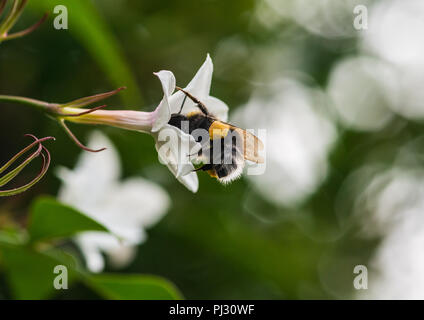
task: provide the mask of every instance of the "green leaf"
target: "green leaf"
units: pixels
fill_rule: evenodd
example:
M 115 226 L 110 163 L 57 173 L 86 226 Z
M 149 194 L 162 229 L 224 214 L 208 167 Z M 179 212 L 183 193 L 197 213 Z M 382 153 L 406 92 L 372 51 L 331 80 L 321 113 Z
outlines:
M 92 2 L 87 0 L 38 0 L 29 2 L 29 7 L 33 7 L 39 10 L 53 13 L 55 6 L 60 5 L 66 6 L 68 13 L 68 17 L 69 31 L 90 53 L 115 87 L 119 87 L 126 86 L 127 88 L 122 95 L 125 105 L 138 105 L 142 103 L 142 99 L 134 76 L 120 48 L 120 45 L 108 26 L 96 9 Z
M 103 274 L 101 275 L 92 275 L 87 278 L 87 284 L 94 290 L 104 297 L 109 299 L 120 300 L 172 300 L 183 299 L 177 288 L 170 282 L 160 277 L 148 275 L 134 275 L 112 274 Z
M 0 251 L 1 261 L 7 274 L 6 278 L 10 287 L 14 297 L 18 299 L 43 299 L 53 296 L 57 291 L 54 287 L 54 279 L 61 274 L 54 273 L 55 266 L 64 265 L 67 269 L 68 285 L 78 277 L 78 273 L 74 270 L 74 266 L 69 264 L 70 259 L 63 260 L 55 258 L 60 255 L 50 255 L 34 251 L 29 248 L 21 246 L 3 245 L 0 244 Z M 65 255 L 62 252 L 61 256 Z
M 79 232 L 86 231 L 103 231 L 108 232 L 108 229 L 99 223 L 73 208 L 63 204 L 50 197 L 42 197 L 37 199 L 32 206 L 29 225 L 29 233 L 31 241 L 45 240 L 50 239 L 67 237 L 72 236 Z
M 0 231 L 0 245 L 5 244 L 12 244 L 17 245 L 22 244 L 26 242 L 26 234 L 19 230 L 12 228 L 2 228 Z

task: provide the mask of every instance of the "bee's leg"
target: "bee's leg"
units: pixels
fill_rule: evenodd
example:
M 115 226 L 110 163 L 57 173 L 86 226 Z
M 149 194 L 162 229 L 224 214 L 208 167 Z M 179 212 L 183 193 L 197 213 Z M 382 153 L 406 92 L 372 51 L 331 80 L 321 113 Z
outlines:
M 196 162 L 201 156 L 201 152 L 199 151 L 198 153 L 188 154 L 187 156 L 191 162 L 193 160 L 192 157 L 195 157 Z
M 203 152 L 203 148 L 205 146 L 202 146 L 202 148 L 197 152 L 192 154 L 188 154 L 187 157 L 196 156 L 200 157 L 201 155 L 202 157 Z M 211 148 L 206 149 L 209 150 L 211 150 Z
M 188 154 L 187 157 L 197 156 L 201 155 L 199 151 L 198 153 Z
M 176 85 L 176 89 L 183 92 L 184 94 L 190 98 L 193 102 L 197 104 L 197 106 L 205 115 L 209 115 L 209 112 L 206 106 L 199 100 L 195 97 L 193 96 L 188 92 L 181 88 L 177 86 Z
M 195 172 L 198 171 L 202 170 L 203 171 L 207 171 L 212 169 L 213 168 L 212 164 L 206 164 L 202 166 L 201 167 L 194 170 Z
M 201 170 L 207 172 L 210 176 L 218 179 L 220 177 L 217 174 L 216 170 L 212 164 L 207 164 L 197 169 L 193 170 L 193 172 L 196 172 Z

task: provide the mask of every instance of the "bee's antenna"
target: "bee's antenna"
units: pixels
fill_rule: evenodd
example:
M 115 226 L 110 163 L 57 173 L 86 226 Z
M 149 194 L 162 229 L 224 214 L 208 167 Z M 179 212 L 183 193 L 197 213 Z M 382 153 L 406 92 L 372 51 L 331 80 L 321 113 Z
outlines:
M 185 95 L 181 106 L 179 111 L 178 114 L 181 114 L 183 107 L 187 98 L 187 95 Z
M 207 108 L 202 102 L 185 90 L 177 86 L 175 88 L 180 91 L 181 91 L 187 96 L 195 103 L 196 103 L 198 108 L 206 115 L 209 115 L 208 109 Z

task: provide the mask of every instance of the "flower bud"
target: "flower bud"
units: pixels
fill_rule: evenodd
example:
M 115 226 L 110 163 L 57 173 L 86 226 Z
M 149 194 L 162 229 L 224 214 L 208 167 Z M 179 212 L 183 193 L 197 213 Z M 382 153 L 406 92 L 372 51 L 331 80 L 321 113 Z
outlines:
M 13 180 L 23 169 L 37 157 L 41 156 L 43 160 L 42 167 L 38 175 L 30 182 L 22 186 L 11 189 L 4 190 L 0 190 L 0 196 L 12 196 L 24 192 L 33 186 L 39 181 L 40 181 L 47 171 L 49 167 L 50 163 L 50 153 L 41 143 L 48 140 L 55 140 L 55 137 L 47 137 L 39 139 L 32 135 L 25 135 L 34 138 L 34 142 L 29 145 L 23 149 L 13 157 L 4 165 L 0 169 L 0 188 L 7 184 L 13 181 Z M 19 164 L 15 168 L 8 170 L 10 168 L 18 162 L 20 158 L 30 151 L 30 150 L 34 150 L 30 155 Z
M 46 19 L 48 15 L 47 13 L 36 23 L 30 27 L 21 31 L 10 34 L 10 31 L 14 26 L 20 17 L 28 1 L 29 0 L 12 0 L 12 4 L 10 9 L 8 13 L 0 23 L 0 43 L 3 41 L 19 38 L 24 36 L 32 32 L 40 26 Z M 7 0 L 0 0 L 0 16 L 6 8 Z

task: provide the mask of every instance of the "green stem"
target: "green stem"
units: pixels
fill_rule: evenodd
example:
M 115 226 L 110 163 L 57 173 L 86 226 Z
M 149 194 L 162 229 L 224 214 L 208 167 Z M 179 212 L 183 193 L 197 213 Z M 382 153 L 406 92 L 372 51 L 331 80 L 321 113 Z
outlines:
M 50 113 L 54 113 L 55 109 L 60 105 L 58 104 L 54 104 L 30 98 L 16 96 L 4 95 L 0 95 L 0 102 L 6 102 L 17 103 L 29 106 L 35 107 L 40 110 L 46 112 Z
M 151 133 L 152 128 L 158 115 L 158 111 L 146 112 L 127 110 L 99 110 L 107 105 L 103 105 L 87 109 L 80 108 L 107 98 L 121 91 L 123 87 L 116 90 L 79 99 L 64 104 L 50 103 L 30 98 L 24 97 L 5 95 L 0 95 L 0 102 L 16 103 L 33 107 L 59 121 L 62 126 L 78 146 L 85 150 L 93 152 L 101 151 L 104 149 L 95 150 L 85 147 L 76 137 L 66 125 L 65 121 L 90 124 L 98 124 L 107 125 L 124 129 Z
M 30 106 L 35 107 L 41 111 L 52 116 L 58 120 L 64 120 L 77 123 L 95 124 L 106 125 L 123 129 L 150 133 L 154 122 L 157 117 L 157 111 L 147 112 L 128 110 L 95 110 L 100 107 L 89 109 L 76 108 L 71 105 L 75 104 L 81 106 L 90 102 L 100 100 L 98 95 L 76 100 L 72 103 L 64 104 L 49 103 L 42 101 L 30 98 L 16 96 L 0 95 L 0 102 L 6 102 L 17 103 Z M 102 95 L 106 97 L 111 94 L 107 93 Z M 114 91 L 118 92 L 119 89 Z M 85 99 L 90 101 L 85 101 Z
M 19 13 L 20 2 L 19 0 L 15 0 L 15 2 L 14 2 L 11 10 L 5 19 L 0 27 L 0 36 L 3 37 L 7 36 L 8 31 L 11 29 L 16 21 L 20 14 Z

